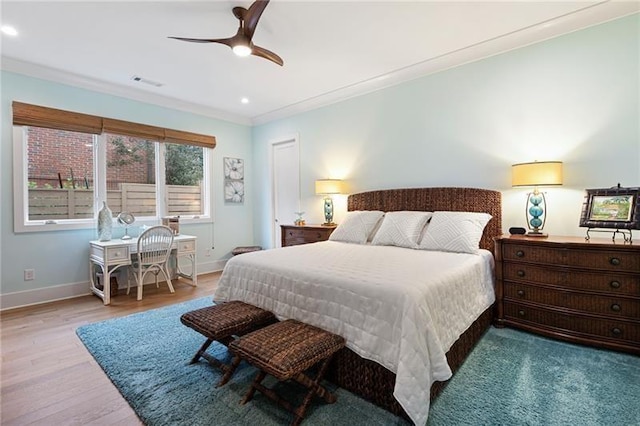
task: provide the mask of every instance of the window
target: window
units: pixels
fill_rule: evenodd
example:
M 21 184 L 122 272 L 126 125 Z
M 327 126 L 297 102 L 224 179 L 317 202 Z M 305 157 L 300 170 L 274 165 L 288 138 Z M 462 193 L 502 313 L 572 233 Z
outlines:
M 14 227 L 16 232 L 88 228 L 94 227 L 98 210 L 105 199 L 115 216 L 122 211 L 129 211 L 141 222 L 158 223 L 161 216 L 179 216 L 185 222 L 210 220 L 211 210 L 209 193 L 211 174 L 209 164 L 216 138 L 201 135 L 56 110 L 14 102 Z M 86 117 L 102 120 L 98 130 L 93 121 L 90 126 L 78 125 Z M 64 122 L 67 115 L 74 120 L 67 120 L 71 125 Z
M 94 171 L 93 150 L 95 135 L 70 131 L 32 127 L 25 127 L 27 152 L 28 221 L 90 218 L 94 217 Z
M 198 216 L 204 214 L 205 194 L 203 189 L 204 165 L 204 148 L 198 146 L 164 143 L 165 153 L 165 166 L 166 190 L 168 202 L 167 211 L 170 216 Z
M 148 140 L 118 135 L 104 134 L 107 143 L 106 150 L 106 183 L 107 203 L 115 216 L 124 211 L 131 213 L 135 218 L 150 216 L 155 217 L 157 210 L 156 195 L 157 191 L 156 184 L 156 142 Z

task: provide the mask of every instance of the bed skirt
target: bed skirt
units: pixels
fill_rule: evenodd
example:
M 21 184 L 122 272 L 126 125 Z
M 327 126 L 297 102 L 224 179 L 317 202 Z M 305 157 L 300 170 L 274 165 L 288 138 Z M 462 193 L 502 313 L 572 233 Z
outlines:
M 371 402 L 399 416 L 410 419 L 393 396 L 395 381 L 395 374 L 374 361 L 364 359 L 349 349 L 345 347 L 335 355 L 328 373 L 328 379 L 339 386 L 354 393 Z M 455 373 L 462 364 L 468 355 L 489 327 L 493 317 L 493 306 L 485 310 L 475 322 L 463 333 L 446 354 L 447 360 L 451 370 Z M 438 382 L 431 385 L 430 396 L 432 400 L 443 390 L 447 382 Z

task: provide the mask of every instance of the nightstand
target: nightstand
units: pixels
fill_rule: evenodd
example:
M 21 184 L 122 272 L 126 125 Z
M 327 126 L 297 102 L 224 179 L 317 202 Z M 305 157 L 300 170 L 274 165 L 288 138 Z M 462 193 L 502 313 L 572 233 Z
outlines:
M 336 227 L 336 225 L 327 226 L 317 225 L 306 225 L 302 226 L 290 225 L 281 225 L 281 239 L 282 247 L 318 242 L 327 240 Z
M 586 241 L 579 237 L 561 237 L 535 238 L 523 236 L 500 237 L 495 240 L 496 271 L 496 314 L 495 325 L 499 327 L 510 326 L 566 341 L 640 354 L 640 244 L 618 242 L 602 239 Z

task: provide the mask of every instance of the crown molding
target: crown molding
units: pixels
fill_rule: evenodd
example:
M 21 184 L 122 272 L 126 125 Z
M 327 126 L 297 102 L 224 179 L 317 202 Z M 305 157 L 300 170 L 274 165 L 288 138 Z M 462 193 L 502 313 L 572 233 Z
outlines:
M 520 48 L 636 13 L 640 10 L 640 1 L 607 1 L 585 7 L 574 12 L 509 33 L 449 52 L 397 70 L 393 72 L 340 88 L 261 115 L 254 116 L 251 121 L 254 126 L 281 119 L 396 85 L 422 77 Z
M 128 99 L 164 107 L 243 125 L 252 125 L 251 120 L 245 117 L 202 105 L 151 93 L 127 86 L 119 85 L 53 68 L 19 60 L 11 57 L 1 56 L 0 69 L 41 79 L 107 94 L 122 97 Z

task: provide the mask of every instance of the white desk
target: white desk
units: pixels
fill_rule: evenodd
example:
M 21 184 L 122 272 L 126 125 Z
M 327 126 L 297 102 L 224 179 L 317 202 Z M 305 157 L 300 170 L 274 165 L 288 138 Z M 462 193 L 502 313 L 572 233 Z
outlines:
M 113 272 L 122 267 L 131 266 L 131 255 L 137 252 L 137 238 L 133 238 L 129 240 L 114 239 L 109 241 L 100 241 L 96 240 L 90 241 L 89 266 L 90 290 L 95 294 L 102 298 L 105 305 L 110 304 L 110 277 Z M 174 237 L 172 256 L 175 256 L 178 276 L 188 278 L 193 286 L 197 286 L 196 260 L 196 237 L 188 235 L 178 235 Z M 187 257 L 191 262 L 191 274 L 186 274 L 181 271 L 178 260 L 179 257 Z M 102 271 L 103 277 L 102 286 L 102 290 L 97 288 L 95 280 L 97 265 Z

